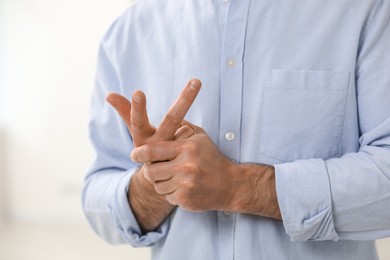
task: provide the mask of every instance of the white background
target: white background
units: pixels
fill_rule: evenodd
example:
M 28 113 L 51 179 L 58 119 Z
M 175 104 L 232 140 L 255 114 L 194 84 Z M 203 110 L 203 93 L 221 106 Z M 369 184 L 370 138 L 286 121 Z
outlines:
M 90 146 L 87 133 L 88 115 L 90 96 L 93 85 L 98 44 L 101 38 L 113 20 L 129 7 L 129 0 L 110 1 L 106 0 L 3 0 L 0 13 L 1 21 L 1 92 L 0 96 L 2 128 L 6 131 L 8 165 L 7 172 L 7 190 L 8 212 L 10 216 L 20 219 L 39 219 L 56 220 L 83 219 L 80 209 L 80 194 L 83 178 L 89 163 L 93 157 L 93 152 Z
M 97 49 L 100 40 L 112 21 L 130 5 L 130 0 L 111 1 L 107 0 L 0 0 L 0 260 L 49 259 L 148 259 L 148 250 L 133 249 L 129 247 L 111 247 L 105 244 L 95 236 L 87 225 L 81 210 L 80 195 L 84 174 L 94 155 L 87 137 L 88 108 L 94 77 Z M 381 248 L 386 248 L 386 242 L 381 242 Z
M 0 0 L 0 214 L 2 222 L 0 230 L 0 260 L 18 259 L 60 259 L 59 251 L 63 256 L 74 249 L 63 246 L 83 237 L 79 244 L 85 244 L 70 254 L 68 259 L 97 259 L 109 259 L 113 256 L 118 259 L 146 259 L 147 254 L 145 250 L 137 250 L 130 247 L 120 248 L 107 246 L 95 236 L 87 225 L 81 210 L 81 187 L 86 170 L 93 157 L 93 152 L 89 143 L 87 131 L 89 102 L 94 80 L 97 52 L 99 41 L 115 18 L 125 11 L 130 4 L 130 0 L 111 1 L 107 0 Z M 41 250 L 34 250 L 34 245 L 48 244 Z

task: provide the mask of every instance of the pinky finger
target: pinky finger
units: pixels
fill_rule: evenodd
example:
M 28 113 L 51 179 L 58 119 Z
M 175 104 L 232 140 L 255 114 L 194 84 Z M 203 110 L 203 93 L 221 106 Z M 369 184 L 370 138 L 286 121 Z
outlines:
M 172 205 L 174 206 L 178 206 L 179 205 L 175 194 L 177 192 L 173 192 L 169 194 L 166 194 L 165 196 L 166 200 Z

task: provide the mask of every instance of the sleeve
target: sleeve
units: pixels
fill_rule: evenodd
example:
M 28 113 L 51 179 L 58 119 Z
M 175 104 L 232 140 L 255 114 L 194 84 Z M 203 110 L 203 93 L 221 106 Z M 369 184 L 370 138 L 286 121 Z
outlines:
M 383 1 L 379 0 L 371 20 L 363 34 L 358 56 L 355 75 L 356 81 L 360 134 L 359 149 L 356 153 L 346 154 L 340 158 L 325 160 L 319 159 L 301 160 L 283 164 L 275 165 L 277 192 L 285 229 L 291 240 L 303 241 L 312 240 L 316 241 L 345 239 L 346 240 L 370 240 L 390 236 L 390 48 L 390 1 Z
M 105 102 L 105 95 L 109 92 L 122 92 L 114 64 L 107 53 L 107 48 L 103 42 L 99 50 L 96 82 L 92 97 L 89 127 L 89 134 L 96 153 L 96 157 L 89 170 L 84 182 L 82 198 L 83 209 L 87 219 L 97 234 L 111 244 L 128 243 L 136 247 L 149 246 L 165 236 L 170 228 L 168 219 L 155 231 L 142 234 L 141 230 L 128 203 L 127 194 L 131 176 L 138 166 L 130 160 L 130 153 L 133 148 L 132 140 L 125 125 L 110 105 Z M 113 40 L 108 47 L 112 48 Z

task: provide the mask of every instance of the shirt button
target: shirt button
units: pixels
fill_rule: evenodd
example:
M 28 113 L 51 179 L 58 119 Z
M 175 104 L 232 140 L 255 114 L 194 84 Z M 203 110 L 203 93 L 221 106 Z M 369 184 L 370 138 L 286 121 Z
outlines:
M 225 216 L 229 216 L 233 213 L 226 211 L 225 211 L 223 213 Z
M 222 0 L 223 3 L 227 3 L 231 0 Z
M 236 61 L 234 59 L 230 58 L 228 59 L 227 60 L 227 66 L 230 66 L 228 67 L 234 68 L 236 65 Z
M 235 136 L 233 132 L 227 132 L 225 135 L 226 140 L 229 141 L 230 141 L 234 140 Z

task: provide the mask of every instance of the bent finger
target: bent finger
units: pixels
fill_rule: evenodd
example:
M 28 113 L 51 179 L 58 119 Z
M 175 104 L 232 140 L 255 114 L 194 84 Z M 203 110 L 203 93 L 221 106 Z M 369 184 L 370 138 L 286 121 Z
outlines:
M 183 140 L 188 138 L 195 134 L 194 129 L 187 125 L 183 125 L 185 126 L 180 127 L 176 132 L 174 136 L 174 140 Z
M 181 124 L 183 126 L 181 127 L 186 126 L 187 126 L 193 129 L 194 133 L 201 133 L 205 132 L 204 129 L 198 126 L 193 124 L 186 120 L 183 120 Z
M 146 144 L 136 148 L 131 152 L 131 157 L 132 161 L 139 163 L 159 162 L 172 160 L 176 157 L 178 153 L 177 148 L 177 142 L 154 142 L 156 143 Z
M 164 195 L 172 193 L 176 191 L 177 187 L 176 183 L 175 185 L 175 181 L 173 178 L 165 181 L 159 181 L 154 183 L 154 188 L 157 193 L 161 195 Z
M 165 195 L 165 199 L 172 205 L 177 206 L 179 206 L 179 203 L 176 196 L 177 190 L 176 190 L 173 192 Z
M 173 163 L 169 161 L 166 161 L 162 162 L 158 162 L 145 165 L 144 170 L 144 176 L 151 182 L 167 181 L 173 177 L 175 172 L 176 172 L 175 168 L 176 168 Z

